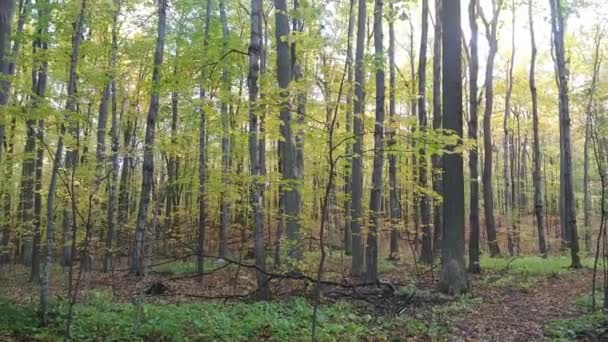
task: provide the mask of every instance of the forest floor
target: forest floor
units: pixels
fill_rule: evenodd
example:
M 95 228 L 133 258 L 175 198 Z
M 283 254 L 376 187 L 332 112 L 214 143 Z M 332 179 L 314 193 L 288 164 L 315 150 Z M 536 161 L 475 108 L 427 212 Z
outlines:
M 482 259 L 483 274 L 470 276 L 470 293 L 457 298 L 448 297 L 435 292 L 436 275 L 429 269 L 415 277 L 410 264 L 384 261 L 379 265 L 383 280 L 395 286 L 382 285 L 379 289 L 340 286 L 347 280 L 344 275 L 351 261 L 336 256 L 329 259 L 319 318 L 319 340 L 418 341 L 508 341 L 563 340 L 608 341 L 608 318 L 601 312 L 591 312 L 589 296 L 592 282 L 591 259 L 586 259 L 582 270 L 569 270 L 567 257 L 540 258 L 534 257 Z M 271 285 L 275 299 L 264 303 L 253 301 L 250 295 L 255 289 L 252 270 L 235 264 L 209 263 L 203 284 L 193 274 L 194 263 L 179 261 L 158 265 L 153 273 L 145 278 L 133 279 L 120 272 L 111 275 L 94 272 L 83 275 L 72 331 L 74 339 L 119 340 L 278 340 L 310 340 L 311 294 L 315 284 L 305 279 L 274 279 Z M 27 281 L 27 269 L 14 265 L 0 273 L 0 340 L 54 340 L 63 333 L 68 305 L 65 273 L 59 268 L 55 269 L 51 291 L 54 305 L 54 323 L 41 328 L 36 317 L 38 286 Z M 163 289 L 153 296 L 144 295 L 152 284 L 163 284 Z M 303 267 L 316 261 L 315 256 L 303 262 Z

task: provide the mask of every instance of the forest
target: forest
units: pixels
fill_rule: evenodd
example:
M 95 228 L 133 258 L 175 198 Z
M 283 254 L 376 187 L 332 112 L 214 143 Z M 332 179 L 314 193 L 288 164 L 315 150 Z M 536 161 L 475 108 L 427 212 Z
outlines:
M 602 0 L 0 0 L 0 341 L 608 341 L 608 65 L 608 4 Z

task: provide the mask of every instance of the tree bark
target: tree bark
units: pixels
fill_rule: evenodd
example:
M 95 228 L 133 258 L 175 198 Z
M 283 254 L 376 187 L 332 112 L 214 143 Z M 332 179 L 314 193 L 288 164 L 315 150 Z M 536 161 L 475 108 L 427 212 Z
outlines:
M 255 264 L 257 268 L 256 277 L 258 289 L 258 298 L 263 299 L 267 299 L 270 295 L 267 278 L 263 272 L 266 268 L 264 229 L 264 202 L 261 178 L 262 174 L 259 156 L 259 108 L 258 104 L 259 88 L 258 82 L 259 76 L 262 44 L 260 23 L 262 12 L 262 0 L 251 0 L 251 32 L 249 50 L 249 72 L 248 79 L 250 108 L 249 111 L 249 142 L 250 174 L 252 178 L 252 183 L 250 189 L 250 201 L 252 210 L 254 241 Z
M 204 70 L 201 73 L 199 98 L 202 102 L 199 108 L 200 115 L 199 128 L 199 170 L 198 174 L 199 178 L 198 201 L 199 208 L 198 213 L 199 214 L 197 232 L 197 273 L 201 276 L 204 272 L 204 259 L 207 219 L 207 198 L 206 191 L 207 169 L 207 142 L 206 119 L 206 112 L 203 103 L 206 100 L 205 75 Z M 210 28 L 211 10 L 211 1 L 207 1 L 205 13 L 204 44 L 205 50 L 208 46 Z M 202 282 L 203 276 L 198 279 Z
M 152 185 L 154 180 L 154 150 L 156 123 L 159 107 L 160 70 L 162 66 L 164 49 L 166 13 L 167 7 L 167 0 L 157 0 L 158 12 L 158 22 L 156 47 L 152 80 L 152 86 L 149 111 L 148 112 L 144 145 L 144 155 L 141 191 L 131 263 L 130 268 L 130 273 L 137 276 L 141 276 L 145 273 L 144 256 L 145 236 L 148 208 L 150 201 Z
M 479 64 L 478 57 L 478 29 L 476 7 L 476 0 L 469 0 L 468 11 L 468 16 L 471 33 L 470 44 L 469 85 L 469 114 L 468 137 L 476 143 L 469 153 L 470 191 L 470 205 L 469 222 L 470 226 L 469 245 L 469 272 L 474 273 L 480 273 L 481 269 L 479 261 L 480 254 L 479 245 L 480 226 L 479 219 L 479 194 L 478 145 L 478 101 L 477 97 L 478 89 L 477 85 Z
M 539 122 L 538 103 L 538 95 L 535 78 L 536 68 L 536 58 L 538 53 L 535 36 L 533 14 L 533 4 L 534 0 L 528 0 L 528 7 L 529 22 L 531 45 L 531 60 L 529 74 L 529 84 L 531 96 L 532 106 L 533 134 L 533 145 L 534 167 L 533 177 L 534 189 L 534 207 L 538 236 L 539 252 L 543 257 L 547 257 L 547 250 L 544 227 L 543 204 L 543 190 L 542 186 L 543 182 L 541 172 L 542 160 L 542 156 L 540 148 Z
M 353 132 L 355 139 L 353 150 L 351 182 L 351 191 L 352 209 L 351 214 L 352 258 L 351 271 L 354 276 L 361 276 L 363 272 L 364 254 L 364 248 L 362 236 L 362 230 L 363 210 L 362 206 L 363 188 L 363 142 L 364 138 L 363 117 L 363 113 L 365 105 L 365 72 L 364 59 L 367 15 L 366 12 L 366 0 L 358 0 L 358 7 L 357 30 L 355 61 L 355 80 L 353 112 Z
M 10 76 L 9 68 L 10 46 L 10 40 L 14 6 L 14 0 L 0 0 L 0 75 L 4 76 L 0 80 L 0 107 L 5 106 L 8 102 L 10 90 L 10 81 L 5 77 Z M 6 110 L 1 110 L 0 117 L 0 162 L 2 159 L 2 152 L 4 144 L 4 134 L 5 130 L 6 114 Z
M 418 207 L 420 211 L 420 220 L 422 227 L 422 246 L 420 258 L 421 261 L 428 264 L 432 263 L 433 258 L 432 247 L 432 240 L 430 222 L 430 214 L 429 199 L 425 192 L 428 185 L 427 174 L 427 166 L 425 142 L 424 141 L 419 145 L 423 146 L 419 149 L 418 164 L 418 185 L 421 191 L 418 194 Z M 424 140 L 425 138 L 427 122 L 426 99 L 426 74 L 427 54 L 428 32 L 428 21 L 429 11 L 428 0 L 422 0 L 421 38 L 418 65 L 418 127 L 420 134 L 420 138 Z
M 494 217 L 494 205 L 492 175 L 492 156 L 493 152 L 492 139 L 491 121 L 493 109 L 493 80 L 494 60 L 498 49 L 497 34 L 497 30 L 498 20 L 502 5 L 503 0 L 492 0 L 493 10 L 493 17 L 489 22 L 484 15 L 479 2 L 477 2 L 477 8 L 485 26 L 486 34 L 489 46 L 489 52 L 486 65 L 485 80 L 485 104 L 483 122 L 484 140 L 484 163 L 482 180 L 483 186 L 484 208 L 487 237 L 491 256 L 495 257 L 500 255 L 500 251 L 497 239 L 496 229 Z
M 560 223 L 565 229 L 571 254 L 572 268 L 582 268 L 579 255 L 579 247 L 572 171 L 572 156 L 570 126 L 569 102 L 568 87 L 568 73 L 565 56 L 564 36 L 565 32 L 565 25 L 562 10 L 561 0 L 550 0 L 551 14 L 552 34 L 556 68 L 559 97 L 560 149 L 560 177 L 562 185 L 560 188 L 560 198 L 563 199 L 563 208 L 560 218 Z
M 350 0 L 349 7 L 349 17 L 348 22 L 346 59 L 347 67 L 347 90 L 346 101 L 347 105 L 345 113 L 345 130 L 347 135 L 353 134 L 352 130 L 353 118 L 353 70 L 352 66 L 353 62 L 353 54 L 352 39 L 354 31 L 354 14 L 355 0 Z M 349 256 L 352 252 L 351 215 L 352 202 L 351 193 L 351 172 L 351 165 L 345 162 L 344 171 L 344 214 L 345 218 L 344 227 L 344 253 Z M 351 144 L 346 144 L 345 156 L 351 156 L 353 153 Z M 391 253 L 392 256 L 392 248 Z
M 366 244 L 366 281 L 371 282 L 376 282 L 378 278 L 378 233 L 380 232 L 382 217 L 381 209 L 382 195 L 382 188 L 384 160 L 384 146 L 383 142 L 384 136 L 385 112 L 384 106 L 385 102 L 385 78 L 383 58 L 384 58 L 383 37 L 383 0 L 376 0 L 374 11 L 374 35 L 375 57 L 377 64 L 375 72 L 376 93 L 374 139 L 374 154 L 372 178 L 372 187 L 370 199 L 370 221 Z
M 279 84 L 281 101 L 280 118 L 282 122 L 281 133 L 283 141 L 278 142 L 281 146 L 282 155 L 281 160 L 282 164 L 282 179 L 285 184 L 281 193 L 284 198 L 284 208 L 286 219 L 286 230 L 290 245 L 287 252 L 288 256 L 298 259 L 302 257 L 302 246 L 299 217 L 301 205 L 301 197 L 299 187 L 301 180 L 301 172 L 298 168 L 296 143 L 292 125 L 293 121 L 289 98 L 289 84 L 292 78 L 292 72 L 288 39 L 290 32 L 286 0 L 274 0 L 275 5 L 277 64 L 277 79 Z
M 465 220 L 463 159 L 461 153 L 449 153 L 444 156 L 443 167 L 444 174 L 443 185 L 444 202 L 441 257 L 441 269 L 439 287 L 441 291 L 452 294 L 461 294 L 467 290 L 467 282 L 464 257 L 465 233 L 464 226 Z M 442 88 L 443 116 L 443 127 L 454 132 L 459 138 L 463 138 L 462 83 L 462 74 L 461 55 L 462 57 L 460 0 L 442 0 L 442 15 L 443 31 L 442 38 L 443 84 Z M 457 144 L 462 144 L 461 139 Z M 454 146 L 449 148 L 453 150 Z
M 220 111 L 222 130 L 221 146 L 222 160 L 222 183 L 229 186 L 231 157 L 230 144 L 230 135 L 229 131 L 230 125 L 230 118 L 228 110 L 228 98 L 230 95 L 230 80 L 227 66 L 225 62 L 222 71 L 222 94 L 221 98 Z M 223 187 L 220 198 L 220 224 L 218 254 L 219 258 L 226 258 L 228 255 L 228 232 L 230 224 L 230 206 L 228 200 L 227 187 Z M 224 0 L 219 0 L 220 15 L 222 26 L 222 37 L 224 53 L 227 53 L 229 33 Z
M 435 0 L 435 15 L 433 67 L 433 120 L 432 124 L 435 131 L 440 130 L 442 126 L 441 97 L 441 71 L 442 73 L 441 58 L 442 54 L 441 47 L 441 37 L 442 33 L 441 20 L 441 0 Z M 433 199 L 433 224 L 434 228 L 433 235 L 433 251 L 439 251 L 440 247 L 440 243 L 442 211 L 442 205 L 441 200 Z M 441 181 L 442 177 L 440 172 L 442 160 L 440 155 L 436 154 L 432 156 L 432 163 L 433 169 L 432 176 L 433 190 L 435 194 L 441 194 Z
M 388 155 L 389 163 L 389 205 L 391 224 L 390 247 L 389 259 L 394 260 L 399 260 L 400 229 L 401 211 L 398 195 L 398 184 L 397 175 L 398 171 L 397 156 L 393 151 Z M 391 20 L 389 22 L 389 118 L 388 141 L 388 147 L 389 151 L 394 148 L 396 144 L 395 133 L 397 124 L 396 119 L 396 75 L 395 52 L 395 39 L 394 20 L 395 12 L 392 0 L 389 3 Z

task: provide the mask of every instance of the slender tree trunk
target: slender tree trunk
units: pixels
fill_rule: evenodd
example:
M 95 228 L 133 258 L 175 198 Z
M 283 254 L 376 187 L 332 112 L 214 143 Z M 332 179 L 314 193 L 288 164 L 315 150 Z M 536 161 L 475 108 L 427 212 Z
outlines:
M 449 153 L 444 156 L 443 165 L 444 177 L 442 181 L 444 198 L 440 278 L 439 287 L 441 291 L 453 294 L 461 294 L 467 290 L 467 282 L 464 257 L 465 241 L 464 174 L 462 153 Z M 462 79 L 462 74 L 461 55 L 462 57 L 460 0 L 442 0 L 442 19 L 443 31 L 442 38 L 443 84 L 442 88 L 443 116 L 443 127 L 454 132 L 458 137 L 463 138 Z
M 382 176 L 384 164 L 384 149 L 383 145 L 385 117 L 385 78 L 383 58 L 384 54 L 383 41 L 383 0 L 376 0 L 374 11 L 374 37 L 375 55 L 376 59 L 379 64 L 376 68 L 375 73 L 376 92 L 374 140 L 374 154 L 372 178 L 372 189 L 370 199 L 370 223 L 367 235 L 366 254 L 366 280 L 369 282 L 375 282 L 378 278 L 378 233 L 380 232 L 382 217 L 381 209 L 382 195 Z
M 353 112 L 353 70 L 352 66 L 353 62 L 353 54 L 352 39 L 354 31 L 354 16 L 355 0 L 350 0 L 349 9 L 348 30 L 346 58 L 347 68 L 347 92 L 346 99 L 347 107 L 345 113 L 345 130 L 347 135 L 352 134 Z M 344 213 L 345 217 L 344 228 L 344 253 L 349 256 L 352 252 L 351 215 L 352 202 L 351 193 L 351 165 L 345 162 L 344 171 Z M 345 156 L 351 156 L 353 153 L 351 144 L 346 144 Z M 393 250 L 391 249 L 391 256 Z M 391 242 L 391 248 L 393 245 Z
M 585 248 L 586 252 L 591 252 L 591 211 L 592 209 L 590 184 L 589 175 L 589 156 L 590 146 L 592 142 L 592 119 L 595 103 L 595 95 L 601 64 L 601 54 L 600 56 L 601 41 L 604 33 L 598 30 L 595 36 L 595 45 L 592 82 L 589 92 L 589 97 L 586 110 L 585 135 L 584 140 L 584 173 L 583 177 L 584 207 L 584 232 Z
M 488 243 L 490 250 L 490 255 L 493 257 L 501 255 L 497 239 L 496 229 L 494 217 L 494 203 L 492 179 L 492 156 L 493 152 L 492 139 L 491 120 L 493 109 L 493 80 L 494 60 L 498 49 L 497 32 L 498 19 L 502 5 L 503 0 L 493 0 L 493 17 L 489 23 L 483 14 L 478 1 L 477 7 L 484 23 L 489 46 L 489 52 L 486 65 L 485 82 L 485 105 L 483 121 L 484 140 L 484 163 L 482 180 L 483 186 L 484 208 Z
M 152 83 L 150 105 L 147 120 L 144 148 L 143 169 L 141 191 L 132 256 L 130 268 L 130 273 L 134 275 L 139 276 L 144 274 L 144 249 L 146 224 L 149 205 L 150 201 L 154 170 L 154 145 L 155 139 L 156 121 L 159 109 L 159 97 L 160 73 L 163 61 L 164 43 L 166 26 L 165 28 L 167 4 L 167 0 L 158 0 L 157 4 L 158 8 L 158 26 Z
M 351 271 L 354 276 L 360 276 L 363 274 L 364 252 L 364 248 L 362 236 L 362 231 L 363 209 L 362 205 L 363 189 L 363 137 L 364 132 L 363 123 L 363 113 L 365 105 L 365 72 L 364 59 L 367 15 L 366 12 L 366 0 L 358 0 L 357 36 L 356 41 L 355 64 L 355 80 L 353 112 L 353 133 L 355 137 L 355 142 L 353 146 L 353 150 L 351 182 L 351 191 L 352 209 L 351 213 L 352 257 Z
M 505 104 L 503 122 L 503 167 L 504 189 L 504 198 L 505 216 L 507 232 L 508 245 L 509 255 L 514 256 L 514 243 L 513 243 L 515 227 L 514 212 L 514 207 L 515 203 L 512 199 L 515 194 L 511 191 L 515 184 L 512 184 L 513 172 L 511 163 L 515 163 L 514 154 L 511 150 L 511 144 L 512 136 L 510 130 L 509 124 L 511 109 L 511 100 L 513 85 L 513 72 L 515 52 L 515 35 L 514 31 L 515 17 L 515 8 L 513 3 L 512 47 L 511 54 L 508 64 L 508 68 L 506 80 L 507 84 L 507 88 L 505 96 Z
M 572 268 L 582 268 L 579 256 L 579 247 L 573 181 L 572 168 L 573 168 L 570 127 L 569 101 L 568 88 L 568 72 L 566 62 L 564 41 L 565 29 L 564 19 L 560 0 L 550 0 L 552 31 L 559 94 L 560 151 L 560 177 L 562 184 L 560 191 L 560 196 L 563 200 L 563 210 L 560 220 L 561 227 L 564 227 L 568 238 L 568 244 L 571 251 Z
M 420 220 L 422 227 L 422 246 L 420 260 L 428 264 L 432 263 L 433 258 L 432 247 L 432 240 L 430 222 L 430 213 L 429 200 L 424 189 L 428 187 L 427 172 L 427 163 L 425 143 L 424 141 L 419 145 L 423 146 L 419 149 L 418 166 L 418 187 L 423 190 L 418 193 L 418 205 L 420 212 Z M 419 130 L 421 134 L 421 139 L 425 139 L 424 135 L 426 132 L 427 121 L 426 104 L 426 73 L 427 55 L 428 33 L 428 21 L 429 11 L 428 0 L 422 0 L 422 12 L 421 35 L 418 71 L 418 118 Z
M 441 47 L 441 37 L 442 33 L 441 20 L 441 0 L 435 0 L 435 15 L 433 69 L 433 128 L 436 132 L 442 128 L 441 95 L 441 71 L 442 73 L 441 58 L 442 54 Z M 434 228 L 433 237 L 433 251 L 439 251 L 440 247 L 440 240 L 442 221 L 442 205 L 440 200 L 433 199 L 433 224 Z M 441 175 L 440 171 L 442 161 L 440 156 L 436 154 L 432 156 L 433 173 L 432 173 L 433 191 L 437 194 L 441 194 Z
M 281 133 L 283 140 L 279 142 L 282 150 L 282 177 L 284 182 L 288 184 L 282 190 L 286 220 L 286 231 L 290 244 L 287 255 L 294 258 L 300 258 L 302 254 L 302 246 L 299 217 L 301 205 L 301 197 L 298 185 L 301 181 L 301 172 L 298 168 L 296 141 L 292 125 L 293 121 L 289 98 L 289 84 L 292 77 L 292 72 L 288 39 L 290 32 L 286 0 L 274 0 L 275 5 L 277 64 L 277 78 L 280 89 L 281 103 L 280 118 L 282 122 Z
M 111 164 L 107 211 L 107 224 L 108 226 L 105 245 L 105 251 L 103 269 L 105 273 L 113 269 L 113 242 L 115 238 L 117 222 L 116 218 L 117 200 L 117 193 L 119 162 L 119 150 L 120 146 L 119 135 L 119 120 L 122 118 L 126 102 L 123 98 L 121 109 L 120 118 L 117 115 L 117 96 L 118 98 L 116 83 L 117 76 L 115 67 L 118 62 L 118 17 L 120 13 L 120 0 L 115 0 L 115 4 L 116 8 L 113 14 L 112 33 L 112 42 L 110 60 L 112 70 L 111 75 L 110 86 L 112 107 L 110 135 L 111 139 Z
M 252 209 L 254 241 L 255 264 L 258 269 L 256 273 L 257 285 L 259 290 L 257 298 L 266 299 L 270 296 L 267 277 L 263 272 L 266 268 L 264 229 L 264 201 L 262 189 L 261 175 L 262 175 L 259 157 L 259 116 L 258 95 L 259 89 L 258 82 L 260 67 L 260 60 L 262 45 L 261 32 L 262 0 L 251 0 L 251 33 L 249 51 L 249 72 L 248 79 L 250 108 L 249 111 L 249 143 L 250 173 L 252 178 L 252 182 L 250 190 L 250 201 Z
M 206 119 L 206 112 L 202 104 L 199 108 L 200 115 L 199 128 L 199 168 L 198 172 L 199 180 L 198 198 L 199 212 L 197 235 L 197 273 L 201 276 L 204 272 L 204 260 L 206 233 L 207 217 L 207 202 L 206 191 L 207 169 L 207 142 Z M 205 50 L 208 46 L 210 28 L 211 10 L 211 1 L 207 1 L 205 15 L 204 42 Z M 201 102 L 206 100 L 205 75 L 204 70 L 201 73 L 199 98 Z M 202 275 L 199 279 L 202 283 Z
M 400 260 L 399 249 L 400 235 L 399 230 L 401 218 L 401 210 L 398 195 L 398 187 L 397 172 L 398 174 L 397 156 L 393 151 L 388 155 L 389 163 L 389 204 L 391 224 L 390 247 L 389 259 L 394 260 Z M 395 132 L 397 123 L 396 122 L 396 76 L 395 53 L 395 33 L 393 20 L 389 20 L 389 27 L 389 109 L 388 150 L 394 149 L 396 145 Z M 391 18 L 395 15 L 393 0 L 389 1 Z
M 230 171 L 230 134 L 229 132 L 230 118 L 228 110 L 228 98 L 230 95 L 230 80 L 227 66 L 225 63 L 222 72 L 222 95 L 221 99 L 220 110 L 222 129 L 221 147 L 222 153 L 222 180 L 225 185 L 229 185 Z M 220 227 L 218 256 L 225 259 L 228 255 L 228 231 L 230 223 L 230 213 L 229 215 L 230 206 L 228 201 L 227 186 L 221 191 L 220 206 Z M 226 15 L 224 0 L 220 0 L 219 3 L 222 26 L 223 50 L 227 53 L 229 34 L 228 25 Z
M 468 16 L 471 33 L 470 44 L 469 87 L 470 91 L 469 98 L 469 114 L 468 137 L 476 143 L 469 154 L 470 190 L 470 207 L 469 222 L 470 226 L 469 247 L 469 272 L 478 274 L 481 270 L 479 260 L 480 255 L 479 244 L 480 225 L 479 220 L 479 190 L 478 149 L 477 145 L 478 139 L 478 102 L 477 98 L 478 88 L 477 82 L 479 65 L 478 56 L 478 29 L 476 7 L 475 0 L 470 0 L 468 8 Z
M 538 94 L 536 86 L 536 64 L 537 50 L 534 26 L 533 0 L 528 0 L 528 7 L 529 22 L 531 45 L 531 60 L 529 74 L 529 83 L 531 96 L 532 106 L 533 134 L 533 145 L 534 167 L 533 177 L 534 189 L 534 208 L 538 235 L 539 253 L 545 258 L 547 254 L 547 250 L 544 227 L 543 206 L 543 190 L 542 186 L 543 182 L 541 172 L 542 160 L 542 156 L 540 148 L 539 122 L 538 103 Z

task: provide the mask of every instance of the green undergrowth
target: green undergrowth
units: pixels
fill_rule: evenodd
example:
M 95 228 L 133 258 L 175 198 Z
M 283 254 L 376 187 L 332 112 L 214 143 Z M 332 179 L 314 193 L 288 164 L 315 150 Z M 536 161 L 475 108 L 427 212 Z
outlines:
M 481 282 L 486 285 L 522 292 L 527 292 L 534 288 L 540 280 L 550 277 L 558 277 L 572 271 L 569 267 L 571 262 L 570 258 L 566 256 L 556 256 L 545 258 L 534 256 L 522 256 L 507 258 L 491 258 L 484 255 L 481 259 L 481 265 L 483 272 Z M 582 260 L 583 267 L 589 270 L 593 265 L 593 258 L 587 257 Z
M 252 341 L 259 340 L 282 341 L 309 341 L 311 337 L 312 304 L 303 297 L 280 301 L 223 303 L 211 301 L 173 304 L 159 302 L 145 303 L 145 298 L 141 298 L 133 303 L 116 302 L 108 292 L 94 292 L 74 307 L 74 316 L 70 337 L 76 341 Z M 403 298 L 414 296 L 421 302 L 435 301 L 434 296 L 443 296 L 428 310 L 415 309 L 398 315 L 379 315 L 346 302 L 322 305 L 319 310 L 317 336 L 319 341 L 359 341 L 363 340 L 400 341 L 414 337 L 440 341 L 448 334 L 450 321 L 461 314 L 472 311 L 481 303 L 481 299 L 465 296 L 452 298 L 437 294 L 429 290 L 411 288 L 400 293 Z M 68 307 L 64 301 L 53 302 L 49 326 L 40 327 L 35 300 L 27 304 L 0 297 L 0 340 L 4 337 L 23 340 L 55 341 L 63 338 Z
M 493 258 L 486 256 L 481 256 L 481 263 L 482 270 L 492 272 L 505 272 L 509 274 L 532 276 L 545 276 L 562 274 L 568 272 L 571 260 L 568 256 L 559 256 L 544 258 L 536 256 L 521 256 L 510 258 Z M 591 268 L 593 265 L 593 258 L 583 258 L 581 262 L 585 268 Z
M 600 293 L 596 297 L 596 307 L 593 311 L 591 295 L 586 295 L 576 299 L 575 304 L 579 314 L 569 318 L 553 320 L 549 322 L 545 328 L 545 334 L 547 338 L 553 341 L 570 341 L 579 338 L 586 338 L 593 341 L 603 341 L 608 340 L 608 313 L 602 309 L 604 297 Z
M 72 328 L 72 339 L 79 341 L 216 341 L 239 341 L 262 340 L 283 341 L 287 340 L 300 341 L 310 340 L 313 307 L 307 300 L 300 298 L 281 301 L 240 303 L 196 302 L 184 304 L 147 304 L 122 303 L 114 301 L 110 294 L 96 292 L 75 307 Z M 376 337 L 380 339 L 390 339 L 393 335 L 389 331 L 412 336 L 429 333 L 429 326 L 423 322 L 412 318 L 375 317 L 343 302 L 322 306 L 319 311 L 317 336 L 320 341 L 357 341 L 367 337 Z M 66 302 L 53 302 L 50 324 L 46 327 L 40 327 L 35 304 L 18 304 L 12 300 L 0 297 L 0 336 L 31 340 L 54 341 L 63 338 L 67 308 Z

